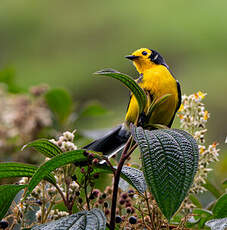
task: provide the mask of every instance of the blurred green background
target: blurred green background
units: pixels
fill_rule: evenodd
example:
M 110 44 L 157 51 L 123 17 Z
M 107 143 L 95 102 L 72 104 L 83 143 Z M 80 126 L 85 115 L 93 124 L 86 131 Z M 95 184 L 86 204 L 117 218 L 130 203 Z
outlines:
M 47 83 L 52 87 L 64 87 L 72 93 L 77 103 L 83 103 L 92 99 L 97 99 L 107 108 L 112 111 L 112 115 L 104 122 L 103 126 L 111 127 L 115 124 L 122 122 L 128 101 L 128 91 L 116 81 L 99 77 L 93 77 L 92 73 L 103 68 L 110 67 L 133 76 L 138 76 L 132 64 L 123 57 L 138 48 L 145 47 L 158 50 L 165 58 L 170 67 L 181 84 L 183 93 L 190 94 L 200 90 L 208 93 L 205 102 L 211 115 L 208 126 L 210 142 L 214 140 L 220 143 L 221 150 L 221 162 L 217 170 L 221 174 L 226 173 L 227 160 L 224 141 L 227 134 L 226 129 L 226 118 L 227 114 L 226 101 L 227 75 L 227 25 L 227 0 L 215 1 L 211 0 L 201 1 L 196 0 L 186 1 L 179 0 L 163 1 L 135 1 L 123 0 L 107 1 L 103 0 L 95 1 L 82 1 L 70 0 L 66 1 L 54 0 L 41 0 L 37 1 L 25 0 L 2 0 L 0 6 L 0 69 L 9 66 L 15 68 L 17 75 L 16 83 L 25 88 L 34 84 Z M 98 128 L 96 123 L 88 124 Z

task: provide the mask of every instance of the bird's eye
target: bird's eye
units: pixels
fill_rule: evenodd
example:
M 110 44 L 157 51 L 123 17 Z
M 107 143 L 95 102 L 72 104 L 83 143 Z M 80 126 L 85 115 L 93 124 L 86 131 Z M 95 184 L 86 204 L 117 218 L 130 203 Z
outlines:
M 146 53 L 148 52 L 144 51 L 143 50 L 142 55 L 146 56 L 148 54 Z

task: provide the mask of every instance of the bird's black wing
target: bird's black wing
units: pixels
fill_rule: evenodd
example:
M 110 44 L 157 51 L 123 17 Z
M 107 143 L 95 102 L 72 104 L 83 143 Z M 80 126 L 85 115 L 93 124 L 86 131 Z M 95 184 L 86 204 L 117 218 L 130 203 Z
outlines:
M 181 103 L 181 90 L 180 83 L 176 80 L 177 85 L 178 97 L 178 103 L 176 109 L 172 118 L 169 124 L 168 125 L 169 129 L 170 128 L 173 122 L 174 118 L 176 114 L 176 113 L 180 107 Z

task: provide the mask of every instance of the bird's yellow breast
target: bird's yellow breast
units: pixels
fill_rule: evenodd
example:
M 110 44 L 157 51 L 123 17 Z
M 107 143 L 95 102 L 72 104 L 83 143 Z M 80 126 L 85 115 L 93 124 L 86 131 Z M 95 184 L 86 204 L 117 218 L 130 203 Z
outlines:
M 144 112 L 146 113 L 150 105 L 152 100 L 155 100 L 167 94 L 171 94 L 165 102 L 164 102 L 154 111 L 149 119 L 149 124 L 159 124 L 168 125 L 173 117 L 178 103 L 178 97 L 177 82 L 166 67 L 162 65 L 153 65 L 152 68 L 146 69 L 142 74 L 142 79 L 138 83 L 143 90 L 152 98 L 148 102 Z M 133 94 L 129 103 L 128 110 L 125 118 L 126 124 L 133 123 L 138 119 L 139 111 L 138 104 Z

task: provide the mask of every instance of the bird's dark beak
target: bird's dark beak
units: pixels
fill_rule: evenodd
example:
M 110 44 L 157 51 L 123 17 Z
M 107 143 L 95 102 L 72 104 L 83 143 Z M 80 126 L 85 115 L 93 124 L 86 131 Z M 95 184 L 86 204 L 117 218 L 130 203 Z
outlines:
M 130 60 L 134 60 L 140 57 L 138 56 L 133 55 L 129 55 L 124 57 Z

